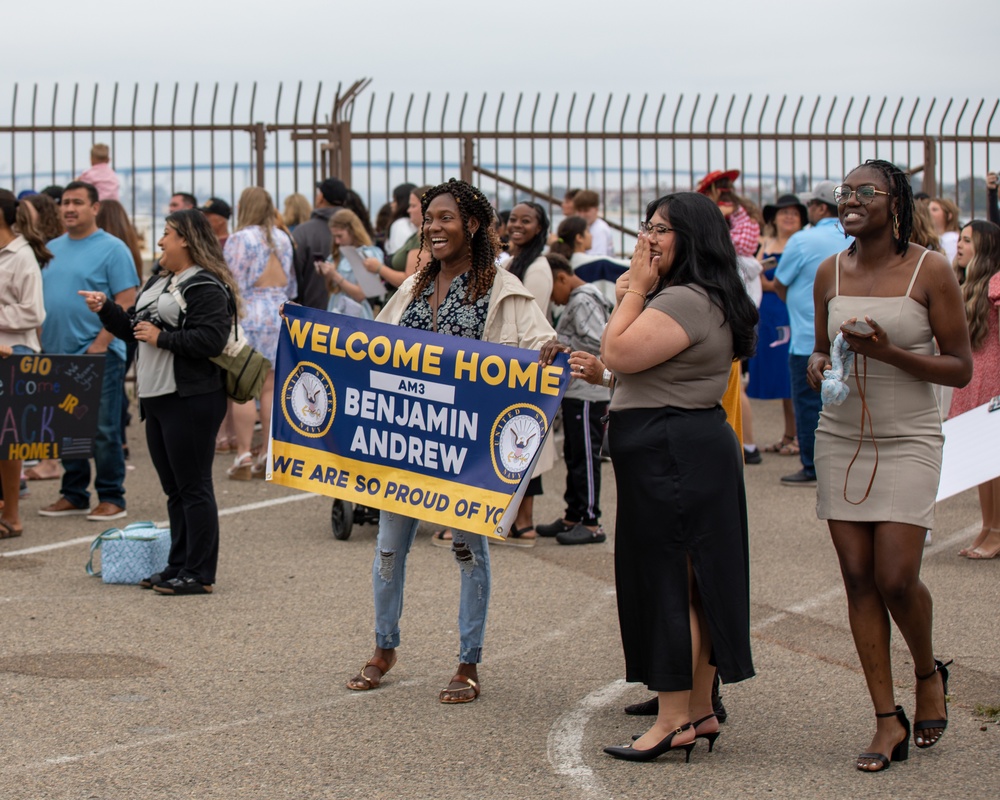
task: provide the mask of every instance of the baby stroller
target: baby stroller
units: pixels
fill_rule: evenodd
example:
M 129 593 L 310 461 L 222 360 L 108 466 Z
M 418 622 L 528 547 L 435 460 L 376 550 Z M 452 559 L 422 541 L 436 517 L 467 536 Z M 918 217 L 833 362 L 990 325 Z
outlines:
M 339 499 L 334 499 L 331 511 L 331 524 L 333 537 L 338 540 L 345 540 L 349 539 L 354 525 L 372 524 L 377 525 L 379 520 L 379 513 L 378 509 L 356 504 Z

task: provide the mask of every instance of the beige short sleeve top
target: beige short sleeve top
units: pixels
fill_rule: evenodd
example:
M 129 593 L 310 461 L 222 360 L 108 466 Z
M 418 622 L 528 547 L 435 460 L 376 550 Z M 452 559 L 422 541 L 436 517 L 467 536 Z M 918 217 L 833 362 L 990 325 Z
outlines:
M 677 322 L 689 337 L 691 345 L 672 358 L 639 373 L 616 375 L 616 386 L 611 403 L 611 410 L 664 407 L 693 408 L 709 408 L 719 404 L 727 386 L 733 355 L 731 327 L 724 320 L 722 311 L 709 298 L 704 289 L 692 285 L 668 286 L 646 301 L 645 308 L 662 312 Z

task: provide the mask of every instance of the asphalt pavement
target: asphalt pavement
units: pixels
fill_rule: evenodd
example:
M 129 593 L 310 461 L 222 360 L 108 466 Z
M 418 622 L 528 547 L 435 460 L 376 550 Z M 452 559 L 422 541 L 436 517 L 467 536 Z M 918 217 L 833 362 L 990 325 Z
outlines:
M 331 537 L 331 500 L 256 481 L 229 481 L 223 455 L 216 460 L 216 491 L 223 517 L 219 579 L 212 597 L 166 597 L 134 587 L 105 585 L 84 573 L 89 542 L 104 526 L 80 518 L 44 519 L 35 512 L 57 498 L 58 482 L 33 482 L 23 503 L 25 536 L 0 543 L 0 800 L 260 799 L 306 798 L 703 798 L 979 798 L 995 795 L 1000 766 L 996 714 L 1000 709 L 1000 561 L 972 562 L 955 555 L 978 532 L 979 510 L 974 489 L 941 503 L 921 574 L 935 599 L 935 651 L 940 658 L 953 658 L 949 728 L 939 744 L 876 776 L 855 771 L 854 759 L 868 744 L 875 722 L 852 642 L 838 565 L 824 525 L 815 518 L 815 490 L 779 486 L 779 476 L 798 470 L 797 458 L 766 455 L 762 464 L 746 467 L 750 514 L 753 644 L 757 678 L 722 689 L 730 716 L 712 754 L 700 740 L 688 765 L 674 753 L 652 763 L 620 763 L 601 753 L 607 744 L 625 744 L 647 721 L 622 714 L 622 705 L 646 698 L 643 687 L 624 684 L 615 601 L 613 557 L 615 496 L 612 466 L 605 463 L 602 499 L 608 542 L 569 548 L 546 538 L 531 549 L 491 546 L 494 580 L 479 701 L 447 707 L 436 700 L 457 665 L 458 568 L 448 550 L 431 546 L 429 526 L 419 534 L 410 557 L 399 661 L 375 692 L 349 692 L 344 685 L 372 653 L 371 569 L 376 530 L 359 525 L 345 542 Z M 164 500 L 136 421 L 130 430 L 129 521 L 165 519 Z M 894 629 L 893 656 L 898 700 L 912 717 L 914 678 L 907 649 Z M 545 477 L 546 494 L 536 502 L 536 522 L 550 521 L 562 512 L 562 462 Z M 753 402 L 756 430 L 761 443 L 781 438 L 779 403 Z

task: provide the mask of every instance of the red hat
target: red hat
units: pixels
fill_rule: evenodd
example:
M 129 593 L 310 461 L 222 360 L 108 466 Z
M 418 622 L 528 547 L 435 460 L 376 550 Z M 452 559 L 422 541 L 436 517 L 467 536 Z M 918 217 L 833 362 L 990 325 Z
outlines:
M 729 170 L 723 171 L 718 170 L 708 173 L 700 182 L 695 190 L 699 193 L 705 194 L 713 184 L 721 180 L 725 179 L 731 182 L 736 180 L 740 174 L 740 170 Z

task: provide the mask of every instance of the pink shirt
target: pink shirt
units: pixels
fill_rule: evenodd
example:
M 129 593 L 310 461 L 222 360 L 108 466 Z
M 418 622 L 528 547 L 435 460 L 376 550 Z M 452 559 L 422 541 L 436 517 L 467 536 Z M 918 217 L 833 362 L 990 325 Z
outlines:
M 120 182 L 118 177 L 109 163 L 98 163 L 86 170 L 79 176 L 79 180 L 93 185 L 97 189 L 100 200 L 120 200 L 119 192 Z

